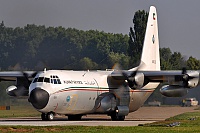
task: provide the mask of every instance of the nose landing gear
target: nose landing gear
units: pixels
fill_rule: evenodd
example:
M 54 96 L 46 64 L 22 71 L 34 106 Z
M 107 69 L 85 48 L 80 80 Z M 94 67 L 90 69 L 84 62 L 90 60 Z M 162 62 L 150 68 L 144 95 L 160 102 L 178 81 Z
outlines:
M 54 120 L 55 113 L 51 112 L 46 113 L 48 114 L 42 113 L 41 115 L 41 119 L 44 121 L 50 121 Z

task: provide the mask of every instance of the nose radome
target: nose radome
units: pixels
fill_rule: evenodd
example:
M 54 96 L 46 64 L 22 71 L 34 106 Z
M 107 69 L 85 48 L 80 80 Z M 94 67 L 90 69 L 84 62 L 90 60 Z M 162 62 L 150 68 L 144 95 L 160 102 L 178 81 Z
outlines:
M 40 88 L 35 88 L 35 89 L 31 91 L 28 101 L 37 109 L 44 109 L 42 108 L 46 107 L 47 104 L 49 100 L 49 93 L 46 91 Z

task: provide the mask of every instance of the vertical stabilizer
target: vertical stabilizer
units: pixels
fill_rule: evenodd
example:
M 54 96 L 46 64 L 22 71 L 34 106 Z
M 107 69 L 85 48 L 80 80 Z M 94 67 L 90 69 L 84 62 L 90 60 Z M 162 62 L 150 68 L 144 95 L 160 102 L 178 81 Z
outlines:
M 139 69 L 140 70 L 151 70 L 153 71 L 158 70 L 159 72 L 160 68 L 160 62 L 159 45 L 158 30 L 157 15 L 156 8 L 153 6 L 150 7 L 150 9 L 147 24 L 145 36 L 144 40 L 142 53 L 140 66 Z

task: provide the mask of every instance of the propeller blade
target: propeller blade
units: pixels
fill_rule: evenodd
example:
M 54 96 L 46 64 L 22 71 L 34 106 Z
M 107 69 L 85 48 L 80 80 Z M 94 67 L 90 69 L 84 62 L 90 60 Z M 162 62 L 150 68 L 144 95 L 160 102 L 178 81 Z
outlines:
M 186 74 L 187 72 L 186 67 L 183 67 L 182 70 L 182 74 Z
M 31 76 L 33 79 L 38 73 L 38 71 L 34 72 Z
M 121 73 L 124 78 L 128 83 L 128 86 L 132 89 L 136 89 L 138 85 L 138 83 L 136 81 L 136 76 L 138 72 L 138 71 L 142 66 L 143 68 L 144 63 L 140 63 L 140 65 L 139 66 L 134 68 L 130 70 L 129 69 L 129 73 L 127 73 L 121 69 L 120 65 L 119 64 L 115 64 L 113 68 L 119 72 Z M 138 86 L 141 87 L 141 86 L 142 85 Z

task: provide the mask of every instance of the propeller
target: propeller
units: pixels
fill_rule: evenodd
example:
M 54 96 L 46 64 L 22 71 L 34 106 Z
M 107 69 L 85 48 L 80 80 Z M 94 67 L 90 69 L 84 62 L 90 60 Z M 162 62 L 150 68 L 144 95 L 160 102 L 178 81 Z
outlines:
M 33 81 L 28 78 L 33 78 L 37 75 L 38 71 L 36 71 L 29 76 L 28 73 L 27 73 L 23 71 L 22 72 L 23 76 L 25 80 L 25 85 L 23 86 L 28 87 L 29 87 L 29 86 L 31 83 Z
M 134 71 L 129 75 L 123 71 L 122 70 L 122 74 L 124 77 L 126 81 L 127 79 L 128 84 L 131 89 L 135 89 L 134 85 L 135 86 L 138 86 L 137 82 L 135 81 L 135 77 L 139 68 L 138 66 L 135 71 Z
M 36 71 L 34 72 L 30 75 L 24 71 L 22 71 L 20 72 L 24 75 L 23 76 L 22 80 L 17 83 L 18 85 L 16 86 L 20 87 L 23 86 L 28 89 L 32 81 L 31 79 L 30 81 L 30 78 L 34 78 L 37 74 L 39 72 Z M 19 82 L 20 82 L 20 83 L 19 84 Z
M 183 86 L 187 88 L 189 79 L 189 75 L 187 73 L 186 67 L 183 67 L 182 70 L 182 76 Z
M 191 88 L 196 86 L 198 83 L 199 77 L 199 73 L 196 71 L 187 72 L 187 70 L 184 66 L 182 69 L 182 78 L 181 78 L 183 83 L 183 87 L 187 88 Z
M 22 75 L 21 77 L 17 77 L 16 84 L 14 85 L 16 86 L 11 86 L 11 90 L 7 89 L 9 90 L 7 91 L 11 91 L 9 92 L 11 95 L 18 96 L 27 96 L 29 91 L 28 89 L 32 81 L 31 78 L 33 78 L 37 75 L 38 71 L 28 72 L 24 71 L 25 67 L 24 69 L 23 67 L 19 62 L 17 63 L 12 67 L 11 65 L 9 68 L 9 70 L 13 70 L 20 73 Z M 12 87 L 17 87 L 15 88 L 14 89 L 13 91 L 12 89 L 14 88 Z
M 144 75 L 142 73 L 138 73 L 138 71 L 143 65 L 143 64 L 142 62 L 139 66 L 134 68 L 134 69 L 130 71 L 128 71 L 132 73 L 128 73 L 122 70 L 119 64 L 115 64 L 113 68 L 116 70 L 120 71 L 120 72 L 124 78 L 128 83 L 128 86 L 132 89 L 137 89 L 142 87 L 144 82 Z
M 15 68 L 20 68 L 18 70 L 22 72 L 20 73 L 22 73 L 24 78 L 26 81 L 24 82 L 27 82 L 28 88 L 31 83 L 33 81 L 29 79 L 32 78 L 34 78 L 38 73 L 40 71 L 44 70 L 45 68 L 49 68 L 48 64 L 43 60 L 40 60 L 38 61 L 37 62 L 34 69 L 35 70 L 31 75 L 29 74 L 25 71 L 23 71 L 21 66 L 18 62 L 16 66 L 15 64 Z

